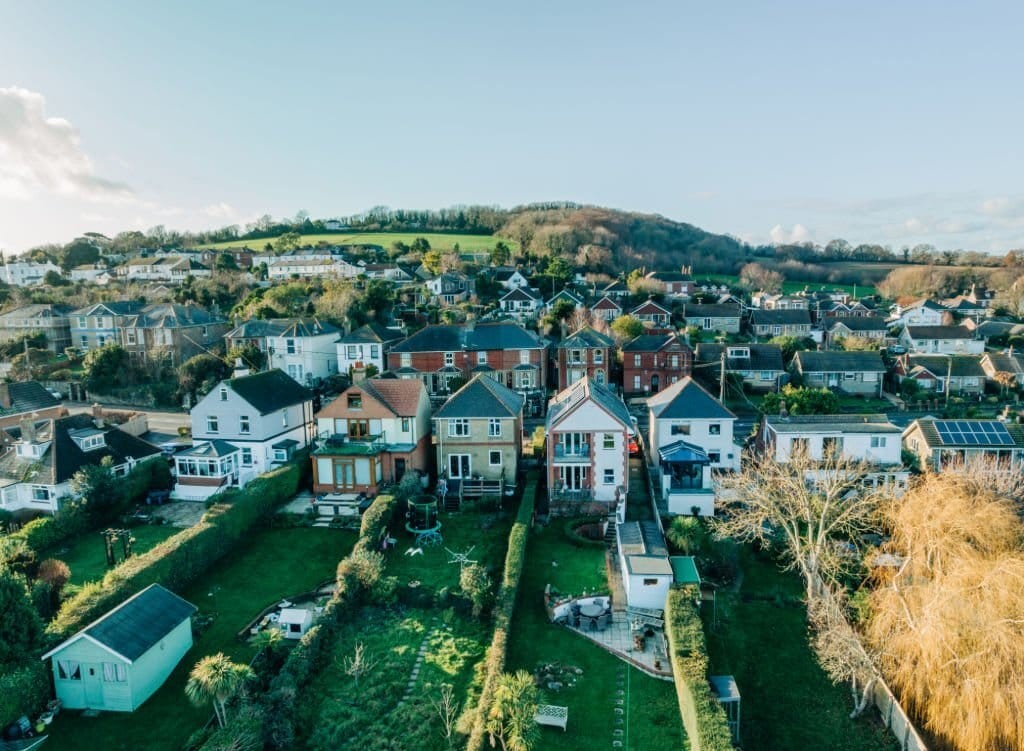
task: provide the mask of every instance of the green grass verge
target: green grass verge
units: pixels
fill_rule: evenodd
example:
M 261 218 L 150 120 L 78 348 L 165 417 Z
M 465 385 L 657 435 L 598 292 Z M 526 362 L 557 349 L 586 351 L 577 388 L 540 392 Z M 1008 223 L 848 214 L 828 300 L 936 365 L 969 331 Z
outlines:
M 334 233 L 302 235 L 300 239 L 300 245 L 315 245 L 321 242 L 332 244 L 368 244 L 379 245 L 388 250 L 395 242 L 402 242 L 409 246 L 416 239 L 421 237 L 427 239 L 432 249 L 443 250 L 450 250 L 458 243 L 461 252 L 482 252 L 491 250 L 499 240 L 503 240 L 514 249 L 519 244 L 509 239 L 493 236 L 443 233 L 387 232 L 375 233 Z M 235 248 L 246 246 L 254 250 L 262 250 L 268 242 L 272 244 L 276 238 L 261 238 L 263 239 L 237 240 L 206 245 L 200 247 L 215 249 Z
M 262 608 L 283 597 L 309 590 L 323 580 L 332 578 L 338 562 L 354 545 L 356 538 L 353 532 L 312 528 L 271 529 L 257 528 L 232 553 L 229 559 L 213 567 L 181 594 L 197 606 L 202 614 L 216 614 L 213 623 L 197 640 L 162 687 L 135 713 L 105 713 L 97 718 L 82 718 L 78 712 L 63 712 L 50 727 L 50 748 L 83 751 L 134 751 L 142 747 L 150 751 L 179 751 L 192 733 L 211 716 L 210 708 L 195 708 L 185 698 L 184 687 L 191 669 L 202 656 L 222 651 L 236 661 L 247 663 L 254 655 L 253 647 L 234 637 Z
M 788 751 L 792 749 L 828 748 L 834 751 L 888 751 L 899 746 L 874 715 L 868 712 L 855 720 L 848 718 L 853 705 L 847 685 L 834 686 L 815 661 L 807 641 L 807 627 L 800 583 L 795 576 L 780 572 L 774 562 L 760 559 L 745 547 L 739 556 L 743 574 L 740 591 L 718 590 L 717 628 L 712 627 L 713 609 L 707 602 L 702 610 L 711 661 L 711 674 L 734 674 L 742 697 L 740 738 L 747 751 Z
M 81 535 L 58 549 L 52 549 L 40 555 L 40 559 L 55 558 L 64 561 L 70 568 L 70 583 L 79 585 L 102 579 L 109 569 L 106 562 L 104 538 L 100 532 L 93 531 Z M 141 555 L 159 543 L 178 533 L 182 529 L 167 525 L 142 525 L 131 529 L 132 536 L 136 539 L 133 548 L 134 554 Z
M 579 635 L 549 623 L 543 603 L 544 588 L 549 583 L 563 592 L 594 591 L 606 588 L 604 553 L 602 548 L 572 546 L 563 533 L 560 523 L 532 532 L 509 641 L 505 672 L 523 669 L 533 672 L 541 664 L 555 663 L 583 670 L 575 685 L 556 692 L 544 692 L 545 702 L 569 707 L 568 732 L 545 726 L 535 751 L 592 751 L 596 748 L 611 748 L 613 740 L 622 740 L 625 751 L 679 751 L 686 747 L 673 684 L 647 676 Z M 618 674 L 623 668 L 626 675 L 623 725 L 616 725 L 614 713 Z M 612 735 L 615 729 L 623 729 L 622 738 Z

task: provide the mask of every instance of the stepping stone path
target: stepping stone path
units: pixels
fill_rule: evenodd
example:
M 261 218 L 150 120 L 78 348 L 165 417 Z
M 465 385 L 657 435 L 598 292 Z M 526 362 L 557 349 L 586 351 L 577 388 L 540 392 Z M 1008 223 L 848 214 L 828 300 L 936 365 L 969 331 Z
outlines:
M 614 728 L 612 734 L 612 740 L 611 747 L 616 749 L 625 747 L 623 742 L 624 730 L 620 726 L 624 725 L 624 716 L 628 710 L 624 708 L 625 702 L 624 697 L 626 693 L 624 688 L 626 680 L 626 667 L 620 666 L 617 671 L 615 696 L 612 700 L 613 706 Z
M 411 696 L 415 688 L 423 661 L 428 651 L 430 637 L 439 631 L 441 627 L 435 617 L 435 625 L 424 637 L 419 648 L 415 662 L 411 671 L 404 695 L 398 702 L 398 706 L 402 706 Z

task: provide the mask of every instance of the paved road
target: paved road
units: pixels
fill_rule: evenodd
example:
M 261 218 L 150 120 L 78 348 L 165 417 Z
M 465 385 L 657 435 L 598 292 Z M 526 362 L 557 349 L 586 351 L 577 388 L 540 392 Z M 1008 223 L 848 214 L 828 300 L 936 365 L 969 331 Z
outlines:
M 189 413 L 179 412 L 171 412 L 114 406 L 109 407 L 113 410 L 128 410 L 144 412 L 148 415 L 148 424 L 151 432 L 176 436 L 179 427 L 191 427 L 191 419 Z M 92 409 L 92 403 L 72 402 L 64 402 L 70 414 L 91 413 Z

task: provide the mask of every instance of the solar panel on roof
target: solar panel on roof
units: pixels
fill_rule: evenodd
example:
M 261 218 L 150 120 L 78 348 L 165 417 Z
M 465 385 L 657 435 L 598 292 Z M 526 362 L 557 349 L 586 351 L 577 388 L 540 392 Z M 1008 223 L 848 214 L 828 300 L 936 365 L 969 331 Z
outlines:
M 995 421 L 946 420 L 934 422 L 935 428 L 942 442 L 949 445 L 1005 446 L 1014 444 L 1014 440 L 1007 429 L 1005 424 Z

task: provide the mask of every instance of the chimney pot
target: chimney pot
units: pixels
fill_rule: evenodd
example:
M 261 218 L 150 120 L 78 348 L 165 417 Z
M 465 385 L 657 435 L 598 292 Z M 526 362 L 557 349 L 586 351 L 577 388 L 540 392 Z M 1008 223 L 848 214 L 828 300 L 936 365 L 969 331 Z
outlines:
M 11 407 L 11 402 L 9 390 L 9 386 L 5 381 L 0 384 L 0 406 L 6 409 Z

